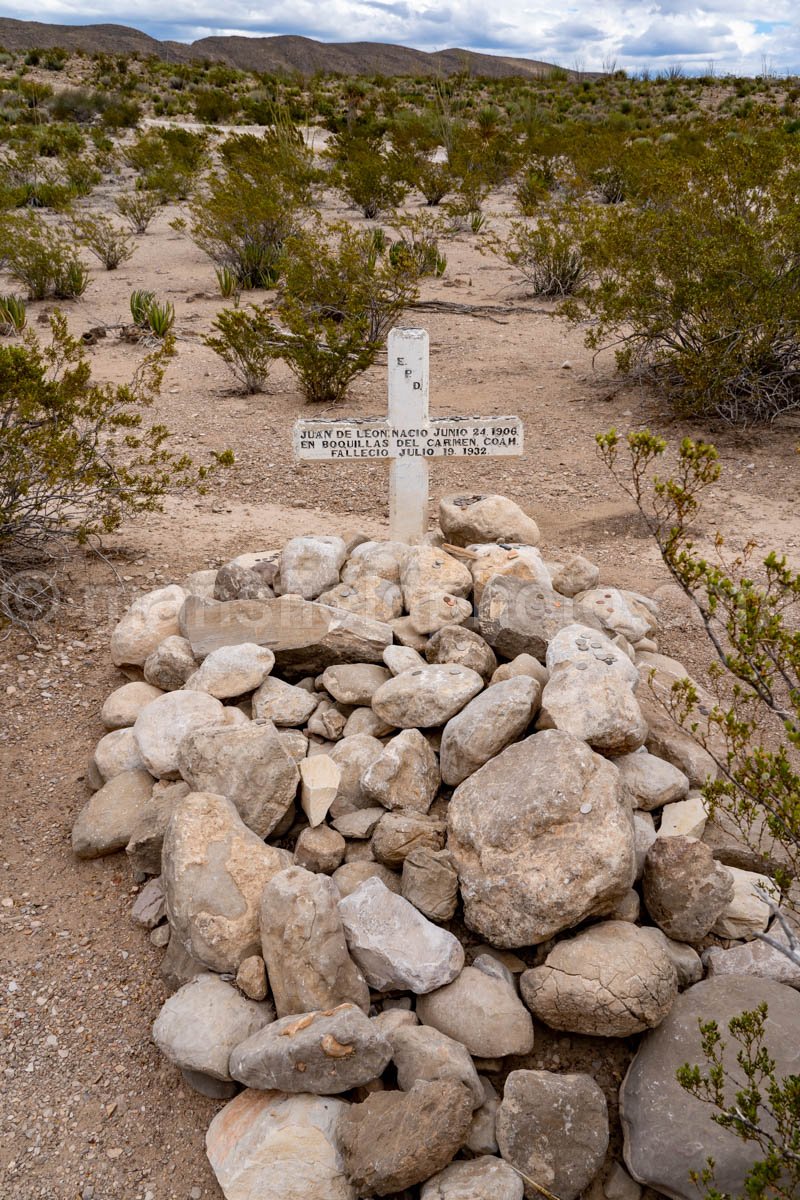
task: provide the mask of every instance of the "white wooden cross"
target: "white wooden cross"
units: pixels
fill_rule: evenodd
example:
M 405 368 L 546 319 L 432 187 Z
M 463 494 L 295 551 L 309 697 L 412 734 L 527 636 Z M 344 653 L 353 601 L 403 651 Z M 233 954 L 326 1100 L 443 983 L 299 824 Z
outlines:
M 294 426 L 294 449 L 296 457 L 303 460 L 390 459 L 390 539 L 412 543 L 421 540 L 428 528 L 428 459 L 435 457 L 478 457 L 519 455 L 523 454 L 523 429 L 521 420 L 514 416 L 429 418 L 429 344 L 426 330 L 408 328 L 391 330 L 388 339 L 388 418 L 342 419 L 299 419 Z

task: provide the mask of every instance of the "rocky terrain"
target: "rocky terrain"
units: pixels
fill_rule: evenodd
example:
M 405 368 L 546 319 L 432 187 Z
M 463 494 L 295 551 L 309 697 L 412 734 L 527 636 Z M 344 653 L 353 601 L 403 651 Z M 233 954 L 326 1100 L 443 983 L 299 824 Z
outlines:
M 151 1037 L 188 1088 L 222 1102 L 205 1135 L 210 1165 L 226 1200 L 355 1200 L 378 1196 L 447 1200 L 520 1200 L 551 1192 L 561 1200 L 695 1195 L 689 1174 L 714 1156 L 720 1188 L 740 1189 L 754 1150 L 714 1124 L 708 1109 L 679 1089 L 675 1070 L 700 1056 L 698 1019 L 723 1019 L 768 1000 L 767 1041 L 780 1075 L 797 1071 L 800 971 L 756 939 L 771 917 L 753 887 L 773 888 L 743 847 L 705 810 L 699 787 L 716 769 L 712 757 L 668 718 L 660 702 L 686 667 L 659 651 L 659 605 L 642 593 L 599 583 L 599 568 L 582 554 L 544 559 L 535 520 L 503 496 L 472 492 L 443 499 L 437 529 L 420 546 L 320 533 L 248 553 L 140 596 L 114 628 L 109 654 L 126 681 L 107 697 L 87 779 L 94 792 L 73 824 L 72 850 L 85 861 L 124 851 L 138 891 L 130 915 L 164 954 L 158 971 L 169 995 L 155 1019 Z M 529 1058 L 548 1032 L 615 1045 L 630 1064 L 620 1087 L 599 1071 L 532 1067 Z

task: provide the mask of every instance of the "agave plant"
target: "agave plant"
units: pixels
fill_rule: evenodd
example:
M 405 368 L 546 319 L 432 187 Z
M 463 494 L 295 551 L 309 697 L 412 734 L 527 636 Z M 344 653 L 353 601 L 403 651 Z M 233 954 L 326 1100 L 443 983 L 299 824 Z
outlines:
M 0 333 L 4 336 L 21 333 L 26 324 L 26 309 L 23 299 L 12 294 L 0 296 Z

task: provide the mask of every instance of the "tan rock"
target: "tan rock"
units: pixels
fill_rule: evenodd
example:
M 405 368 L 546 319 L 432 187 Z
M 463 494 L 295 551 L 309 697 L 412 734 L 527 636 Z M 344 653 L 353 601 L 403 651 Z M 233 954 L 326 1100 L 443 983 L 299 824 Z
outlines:
M 538 583 L 550 590 L 551 584 L 550 576 L 539 551 L 532 546 L 521 545 L 473 544 L 468 547 L 471 557 L 468 564 L 473 578 L 475 605 L 479 604 L 484 589 L 490 578 L 496 575 L 507 576 Z
M 409 619 L 414 629 L 421 634 L 433 634 L 450 625 L 458 625 L 472 616 L 472 605 L 469 600 L 443 591 L 434 591 L 416 599 L 409 611 Z
M 435 850 L 423 845 L 412 850 L 403 860 L 402 895 L 429 919 L 439 922 L 447 922 L 454 916 L 458 901 L 458 877 L 450 855 L 447 850 Z
M 574 554 L 563 564 L 557 569 L 552 578 L 552 584 L 555 590 L 568 597 L 574 597 L 579 593 L 595 588 L 599 577 L 599 567 L 580 554 Z
M 137 823 L 150 801 L 153 779 L 144 769 L 120 772 L 93 794 L 76 819 L 72 831 L 72 850 L 79 859 L 91 859 L 110 854 L 125 848 Z
M 133 735 L 144 763 L 148 770 L 157 777 L 176 777 L 179 770 L 179 749 L 184 737 L 203 727 L 223 724 L 228 715 L 219 700 L 202 693 L 176 691 L 165 693 L 142 709 L 133 727 Z
M 113 631 L 110 646 L 112 662 L 118 666 L 143 665 L 149 654 L 166 638 L 179 633 L 179 614 L 187 595 L 183 588 L 172 585 L 142 595 L 130 607 Z
M 458 546 L 493 542 L 516 543 L 532 546 L 537 545 L 540 537 L 537 523 L 513 501 L 504 496 L 493 494 L 448 495 L 441 500 L 439 510 L 439 523 L 447 541 Z
M 294 861 L 296 865 L 314 873 L 332 874 L 342 863 L 346 846 L 345 839 L 342 834 L 324 824 L 313 827 L 309 827 L 301 831 L 295 846 Z
M 472 590 L 472 577 L 468 568 L 461 562 L 438 547 L 424 544 L 407 548 L 401 563 L 400 579 L 405 609 L 410 613 L 414 607 L 432 593 L 447 593 L 456 597 L 468 597 Z
M 244 695 L 260 686 L 274 665 L 274 656 L 268 648 L 251 643 L 242 643 L 235 646 L 222 647 L 208 655 L 197 670 L 185 681 L 185 690 L 206 693 L 220 699 L 232 698 Z
M 417 1015 L 422 1023 L 433 1027 L 465 1045 L 470 1054 L 482 1058 L 500 1058 L 507 1055 L 530 1053 L 534 1043 L 534 1031 L 530 1014 L 519 999 L 514 988 L 504 978 L 490 975 L 473 966 L 466 966 L 453 981 L 417 999 L 416 1006 Z
M 522 675 L 499 683 L 485 691 L 472 700 L 445 725 L 442 735 L 440 759 L 443 782 L 449 786 L 456 786 L 482 766 L 527 730 L 533 718 L 541 697 L 541 686 L 532 678 Z
M 132 726 L 142 708 L 162 694 L 161 689 L 144 682 L 130 682 L 118 688 L 108 696 L 101 709 L 100 718 L 107 730 L 116 730 Z
M 176 634 L 166 638 L 157 645 L 146 658 L 143 668 L 144 677 L 146 681 L 164 691 L 179 690 L 198 667 L 193 655 L 191 646 L 187 639 Z
M 301 805 L 312 827 L 319 825 L 325 818 L 336 796 L 341 777 L 341 768 L 328 754 L 319 754 L 301 761 L 299 765 L 301 781 L 301 791 L 300 795 Z
M 373 854 L 376 860 L 391 868 L 399 868 L 411 851 L 423 847 L 436 851 L 443 849 L 445 838 L 445 822 L 429 815 L 420 813 L 399 811 L 384 814 L 373 832 L 371 844 Z
M 361 781 L 362 792 L 371 800 L 390 810 L 402 809 L 424 814 L 428 811 L 438 791 L 441 780 L 437 759 L 428 742 L 418 729 L 404 729 L 386 745 L 363 773 Z
M 327 668 L 322 677 L 322 683 L 327 692 L 337 701 L 350 706 L 369 706 L 373 695 L 377 689 L 391 677 L 390 670 L 377 664 L 362 664 L 346 664 Z
M 655 922 L 668 936 L 678 941 L 696 942 L 707 934 L 730 902 L 734 891 L 733 878 L 729 870 L 715 861 L 709 848 L 698 840 L 686 837 L 656 838 L 646 856 L 643 880 L 643 898 L 648 911 Z
M 372 709 L 387 722 L 399 728 L 423 728 L 443 725 L 466 705 L 483 687 L 483 680 L 477 673 L 461 666 L 447 664 L 413 669 L 391 679 L 377 690 L 372 699 Z
M 750 939 L 767 930 L 771 915 L 768 904 L 757 894 L 756 888 L 772 898 L 775 902 L 779 902 L 780 894 L 773 881 L 765 875 L 732 867 L 726 867 L 733 878 L 733 896 L 712 927 L 712 932 L 721 937 L 733 939 Z

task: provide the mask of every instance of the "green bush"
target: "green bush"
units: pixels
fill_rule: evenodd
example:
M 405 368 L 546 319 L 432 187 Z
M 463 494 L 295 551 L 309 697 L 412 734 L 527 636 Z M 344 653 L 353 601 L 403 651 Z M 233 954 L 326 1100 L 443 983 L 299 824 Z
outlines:
M 109 219 L 101 215 L 86 215 L 72 219 L 72 226 L 74 233 L 91 252 L 97 257 L 107 270 L 113 270 L 132 256 L 135 248 L 130 239 L 122 230 L 114 226 Z
M 137 136 L 136 140 L 122 152 L 127 164 L 139 173 L 139 184 L 143 189 L 157 194 L 163 203 L 187 199 L 193 190 L 197 178 L 208 162 L 208 140 L 206 134 L 178 128 L 150 130 Z
M 25 286 L 30 300 L 40 300 L 50 297 L 62 299 L 74 299 L 83 295 L 89 282 L 88 273 L 73 244 L 60 229 L 47 226 L 30 216 L 6 221 L 0 229 L 0 249 L 8 270 L 12 277 Z
M 673 157 L 652 168 L 647 194 L 639 207 L 621 206 L 597 210 L 590 218 L 585 211 L 572 227 L 591 277 L 568 312 L 582 320 L 592 316 L 596 322 L 586 341 L 595 350 L 614 343 L 618 368 L 657 384 L 679 415 L 718 419 L 737 424 L 768 421 L 800 405 L 800 293 L 797 264 L 800 241 L 800 147 L 793 140 L 775 132 L 757 130 L 747 137 L 720 132 L 704 153 L 693 160 Z
M 137 289 L 132 292 L 130 297 L 129 304 L 131 314 L 134 324 L 142 328 L 147 328 L 147 316 L 149 308 L 156 298 L 153 291 L 145 289 Z
M 70 336 L 62 313 L 51 317 L 52 342 L 43 347 L 32 333 L 26 333 L 24 343 L 0 347 L 0 426 L 4 431 L 0 447 L 0 571 L 7 582 L 1 593 L 5 617 L 15 618 L 13 577 L 20 561 L 49 552 L 54 542 L 66 539 L 84 542 L 92 534 L 115 529 L 127 514 L 158 510 L 167 491 L 200 483 L 208 469 L 194 467 L 188 457 L 175 455 L 168 449 L 168 431 L 160 424 L 146 425 L 143 414 L 158 394 L 170 344 L 145 361 L 130 384 L 100 384 L 92 379 L 90 366 L 79 343 Z M 213 455 L 216 462 L 229 463 L 231 454 Z
M 194 98 L 194 116 L 201 122 L 214 125 L 229 122 L 234 117 L 238 110 L 238 105 L 234 98 L 225 91 L 219 88 L 204 88 L 197 91 Z
M 274 335 L 274 326 L 265 309 L 249 305 L 246 309 L 224 309 L 219 313 L 212 326 L 217 334 L 204 337 L 204 343 L 217 353 L 230 368 L 246 395 L 262 391 L 269 374 L 270 364 L 275 355 L 271 340 Z
M 133 232 L 141 235 L 145 234 L 150 223 L 160 206 L 160 201 L 155 194 L 142 190 L 120 195 L 115 198 L 115 204 L 119 212 L 128 222 Z
M 585 276 L 583 256 L 573 228 L 568 225 L 564 228 L 550 218 L 542 216 L 536 225 L 518 221 L 511 222 L 509 234 L 505 239 L 494 238 L 486 241 L 490 248 L 508 262 L 519 274 L 535 295 L 551 298 L 563 297 L 572 294 L 579 287 Z
M 356 132 L 349 131 L 336 135 L 329 144 L 328 151 L 334 162 L 332 177 L 334 184 L 351 203 L 361 211 L 364 217 L 372 219 L 384 211 L 400 204 L 407 193 L 407 186 L 402 178 L 402 163 L 384 149 L 382 133 L 360 131 Z
M 275 311 L 277 323 L 268 330 L 269 339 L 297 378 L 306 401 L 313 403 L 336 403 L 344 396 L 352 379 L 373 364 L 392 326 L 418 293 L 418 272 L 408 255 L 394 263 L 379 251 L 371 231 L 357 231 L 345 223 L 326 228 L 321 224 L 287 239 L 284 257 L 284 279 Z

